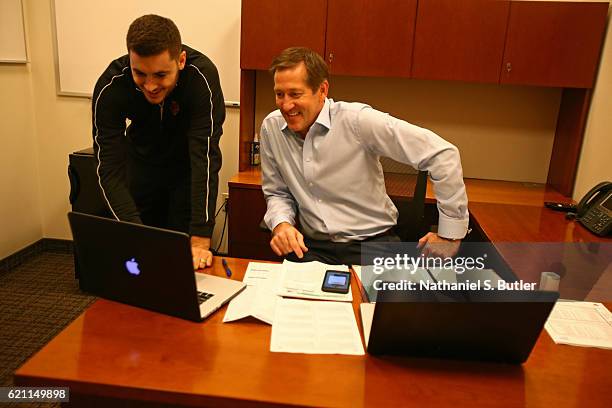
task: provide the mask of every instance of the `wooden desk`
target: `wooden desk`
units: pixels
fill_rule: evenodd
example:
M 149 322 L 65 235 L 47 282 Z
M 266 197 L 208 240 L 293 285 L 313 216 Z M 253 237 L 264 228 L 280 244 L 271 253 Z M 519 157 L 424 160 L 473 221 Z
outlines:
M 612 407 L 611 379 L 612 351 L 556 345 L 543 331 L 529 360 L 522 366 L 439 360 L 392 357 L 289 354 L 268 352 L 271 327 L 252 319 L 223 325 L 224 308 L 202 323 L 194 323 L 100 299 L 21 367 L 15 374 L 15 383 L 21 386 L 69 386 L 73 405 L 96 406 L 118 406 L 117 399 L 177 405 L 242 406 L 299 405 L 344 407 L 383 406 L 574 407 Z M 241 279 L 247 266 L 247 260 L 227 259 L 236 279 Z M 217 257 L 212 271 L 219 275 L 224 275 Z M 354 298 L 359 299 L 357 288 L 353 287 Z M 92 397 L 99 399 L 95 405 Z
M 484 240 L 495 242 L 612 242 L 611 238 L 599 238 L 577 223 L 564 219 L 564 214 L 547 209 L 543 207 L 545 201 L 571 202 L 571 200 L 545 184 L 498 181 L 474 179 L 465 179 L 470 211 L 473 221 L 482 232 Z M 258 167 L 236 174 L 229 182 L 229 255 L 239 257 L 278 260 L 269 247 L 270 233 L 260 229 L 259 224 L 265 214 L 266 206 L 261 189 L 261 173 Z M 404 198 L 412 196 L 417 176 L 392 173 L 386 173 L 385 180 L 387 193 L 393 198 Z M 426 203 L 435 203 L 435 196 L 431 183 L 428 183 Z

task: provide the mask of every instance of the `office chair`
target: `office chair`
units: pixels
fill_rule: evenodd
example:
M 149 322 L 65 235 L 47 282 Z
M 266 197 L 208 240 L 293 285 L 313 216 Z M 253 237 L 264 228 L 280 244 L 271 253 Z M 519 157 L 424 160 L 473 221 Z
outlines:
M 411 200 L 404 198 L 397 198 L 391 199 L 398 210 L 399 215 L 397 224 L 395 228 L 395 232 L 400 238 L 402 242 L 416 242 L 425 234 L 425 202 L 428 171 L 418 171 L 417 178 L 413 196 Z

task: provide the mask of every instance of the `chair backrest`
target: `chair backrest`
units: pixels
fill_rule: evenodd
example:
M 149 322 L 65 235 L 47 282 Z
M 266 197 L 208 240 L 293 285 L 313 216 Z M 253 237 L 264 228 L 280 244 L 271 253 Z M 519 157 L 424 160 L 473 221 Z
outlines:
M 397 234 L 403 242 L 416 242 L 425 232 L 424 218 L 425 202 L 428 172 L 419 170 L 413 196 L 411 200 L 405 198 L 397 199 L 392 199 L 397 208 L 399 213 L 398 222 L 395 230 Z

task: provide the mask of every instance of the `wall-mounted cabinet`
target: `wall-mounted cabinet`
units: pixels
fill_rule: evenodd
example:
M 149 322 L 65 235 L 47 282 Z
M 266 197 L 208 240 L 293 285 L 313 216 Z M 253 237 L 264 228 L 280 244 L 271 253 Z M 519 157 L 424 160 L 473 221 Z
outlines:
M 456 80 L 495 83 L 499 82 L 510 2 L 506 1 L 474 0 L 468 1 L 445 0 L 419 1 L 415 32 L 412 78 L 435 80 Z
M 410 77 L 417 0 L 328 0 L 326 51 L 325 56 L 333 74 L 361 76 L 377 76 Z
M 275 0 L 243 0 L 241 18 L 241 59 L 240 64 L 242 69 L 267 70 L 272 60 L 280 51 L 291 46 L 303 46 L 308 47 L 323 55 L 325 51 L 325 39 L 327 8 L 327 0 L 299 0 L 295 1 Z
M 501 79 L 501 83 L 562 87 L 589 88 L 593 86 L 600 55 L 609 3 L 513 1 L 511 3 Z
M 254 133 L 255 70 L 267 69 L 273 57 L 289 46 L 308 46 L 326 58 L 333 74 L 360 76 L 405 77 L 433 80 L 448 80 L 560 87 L 564 88 L 548 175 L 548 183 L 565 195 L 571 195 L 593 86 L 604 36 L 609 2 L 575 2 L 492 0 L 318 0 L 289 2 L 280 0 L 242 0 L 241 79 L 241 109 L 239 169 L 243 171 L 249 168 L 248 152 Z

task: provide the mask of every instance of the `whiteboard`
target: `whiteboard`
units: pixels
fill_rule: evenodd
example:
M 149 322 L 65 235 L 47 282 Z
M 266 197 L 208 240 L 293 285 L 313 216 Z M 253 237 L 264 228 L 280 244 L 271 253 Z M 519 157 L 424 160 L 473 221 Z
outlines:
M 127 53 L 125 39 L 129 26 L 133 20 L 145 14 L 157 14 L 172 19 L 179 29 L 183 43 L 207 55 L 215 64 L 218 70 L 226 104 L 230 106 L 237 106 L 239 101 L 240 68 L 239 61 L 241 0 L 58 0 L 54 0 L 53 16 L 55 29 L 56 74 L 58 94 L 62 95 L 91 97 L 96 81 L 111 61 Z
M 21 63 L 27 63 L 27 58 L 23 13 L 22 3 L 21 0 L 0 0 L 0 62 Z

